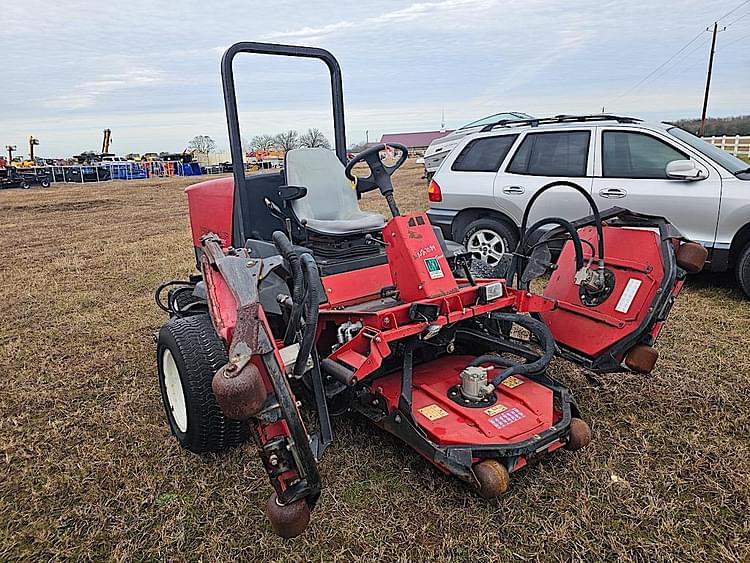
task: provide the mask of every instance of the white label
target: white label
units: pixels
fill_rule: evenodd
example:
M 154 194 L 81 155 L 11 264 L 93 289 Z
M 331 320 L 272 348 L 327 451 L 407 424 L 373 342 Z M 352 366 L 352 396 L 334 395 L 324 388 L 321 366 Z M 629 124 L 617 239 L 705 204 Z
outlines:
M 623 313 L 627 313 L 633 301 L 642 282 L 634 278 L 630 278 L 615 308 L 616 311 Z

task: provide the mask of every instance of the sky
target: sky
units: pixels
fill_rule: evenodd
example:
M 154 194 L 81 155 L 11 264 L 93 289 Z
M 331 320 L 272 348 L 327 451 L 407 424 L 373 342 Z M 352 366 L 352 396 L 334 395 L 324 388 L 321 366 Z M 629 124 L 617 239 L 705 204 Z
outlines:
M 229 148 L 219 66 L 225 48 L 236 41 L 262 41 L 323 47 L 337 56 L 343 71 L 347 143 L 378 139 L 384 133 L 440 129 L 442 114 L 449 129 L 492 113 L 513 110 L 539 115 L 610 112 L 658 120 L 700 116 L 711 36 L 706 30 L 718 17 L 727 30 L 719 32 L 708 114 L 713 117 L 750 113 L 750 3 L 739 0 L 632 0 L 628 1 L 472 0 L 322 2 L 233 0 L 161 2 L 157 0 L 100 1 L 80 0 L 6 0 L 1 8 L 0 51 L 4 64 L 0 79 L 0 146 L 14 144 L 26 155 L 29 134 L 41 140 L 36 154 L 47 157 L 67 156 L 101 148 L 102 129 L 112 129 L 112 153 L 182 151 L 194 135 L 211 135 L 220 150 Z M 243 137 L 317 127 L 333 138 L 327 68 L 318 61 L 241 54 L 235 68 Z

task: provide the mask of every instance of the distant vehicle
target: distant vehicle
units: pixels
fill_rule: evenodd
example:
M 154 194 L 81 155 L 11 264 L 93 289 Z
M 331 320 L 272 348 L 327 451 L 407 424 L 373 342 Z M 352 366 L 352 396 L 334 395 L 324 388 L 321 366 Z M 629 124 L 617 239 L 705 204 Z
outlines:
M 20 171 L 14 167 L 0 167 L 0 189 L 11 188 L 16 188 L 29 189 L 33 184 L 37 184 L 44 188 L 50 187 L 50 176 L 48 173 L 39 171 Z
M 503 121 L 510 121 L 533 118 L 530 115 L 519 112 L 504 112 L 490 115 L 464 125 L 456 130 L 444 136 L 434 140 L 428 147 L 424 155 L 425 176 L 429 182 L 443 161 L 457 144 L 465 137 L 480 130 L 482 127 Z
M 124 157 L 116 156 L 105 156 L 103 157 L 102 158 L 102 162 L 105 163 L 124 163 L 128 161 L 128 159 Z
M 159 162 L 163 160 L 161 156 L 157 153 L 153 152 L 147 152 L 149 153 L 144 153 L 144 154 L 141 158 L 141 160 L 146 161 L 150 161 Z
M 142 156 L 138 153 L 129 153 L 124 157 L 129 161 L 140 161 Z
M 427 213 L 433 225 L 439 226 L 447 237 L 463 244 L 474 256 L 491 264 L 498 262 L 502 254 L 513 251 L 518 241 L 523 210 L 540 187 L 554 180 L 573 181 L 588 190 L 601 209 L 613 206 L 625 207 L 635 212 L 666 217 L 687 238 L 701 243 L 708 251 L 707 269 L 718 273 L 734 268 L 740 287 L 750 298 L 750 168 L 747 163 L 671 124 L 647 124 L 636 118 L 597 114 L 586 116 L 559 116 L 501 125 L 464 137 L 439 168 L 428 189 L 431 206 Z M 538 200 L 529 218 L 529 225 L 541 217 L 555 216 L 570 220 L 589 214 L 588 205 L 571 190 L 561 187 L 547 192 Z

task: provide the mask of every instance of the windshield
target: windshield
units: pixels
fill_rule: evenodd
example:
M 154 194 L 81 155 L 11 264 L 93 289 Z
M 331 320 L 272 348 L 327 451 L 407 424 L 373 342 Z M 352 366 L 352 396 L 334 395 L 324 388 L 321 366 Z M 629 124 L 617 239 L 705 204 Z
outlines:
M 497 113 L 467 124 L 458 129 L 463 129 L 485 125 L 502 120 L 511 120 L 530 119 L 533 117 L 525 113 L 514 112 L 507 112 L 503 113 Z
M 672 135 L 684 142 L 719 164 L 724 168 L 733 174 L 743 171 L 748 170 L 748 165 L 730 153 L 691 134 L 684 130 L 677 127 L 673 127 L 667 130 Z

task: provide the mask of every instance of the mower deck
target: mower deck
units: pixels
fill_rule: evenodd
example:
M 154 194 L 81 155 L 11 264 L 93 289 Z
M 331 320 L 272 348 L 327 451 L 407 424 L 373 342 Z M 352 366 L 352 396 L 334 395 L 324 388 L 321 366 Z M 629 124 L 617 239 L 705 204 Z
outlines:
M 521 375 L 505 381 L 494 394 L 494 398 L 476 404 L 462 398 L 456 384 L 462 371 L 474 357 L 468 356 L 447 356 L 415 366 L 413 373 L 412 407 L 415 420 L 431 441 L 443 446 L 472 444 L 476 447 L 512 444 L 522 442 L 542 432 L 561 419 L 561 413 L 553 410 L 553 390 Z M 402 373 L 396 372 L 373 381 L 373 390 L 384 397 L 391 405 L 398 405 Z M 562 444 L 558 442 L 548 449 L 554 450 Z

